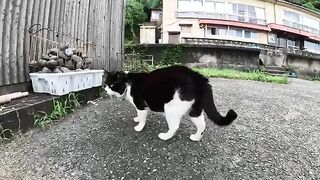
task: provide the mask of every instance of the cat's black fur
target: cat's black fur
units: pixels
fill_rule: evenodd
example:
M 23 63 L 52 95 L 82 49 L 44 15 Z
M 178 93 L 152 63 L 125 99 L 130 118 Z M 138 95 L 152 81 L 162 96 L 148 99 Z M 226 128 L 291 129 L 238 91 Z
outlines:
M 122 94 L 126 91 L 126 84 L 131 85 L 131 94 L 134 103 L 139 110 L 143 110 L 148 107 L 153 111 L 160 112 L 164 112 L 164 105 L 172 100 L 174 93 L 178 90 L 180 95 L 180 99 L 190 101 L 195 100 L 190 110 L 189 115 L 192 117 L 198 117 L 203 110 L 211 120 L 218 125 L 223 126 L 231 124 L 237 117 L 237 114 L 231 108 L 225 117 L 221 116 L 215 106 L 213 99 L 211 86 L 208 82 L 208 79 L 196 72 L 184 66 L 172 66 L 165 68 L 155 70 L 149 73 L 131 73 L 117 72 L 107 73 L 106 83 L 112 90 Z

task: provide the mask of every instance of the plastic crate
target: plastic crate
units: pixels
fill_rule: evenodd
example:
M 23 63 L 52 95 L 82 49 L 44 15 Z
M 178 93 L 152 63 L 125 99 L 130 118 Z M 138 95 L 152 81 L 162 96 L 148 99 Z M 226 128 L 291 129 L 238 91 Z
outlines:
M 32 85 L 34 92 L 41 93 L 48 93 L 52 95 L 57 95 L 59 96 L 67 94 L 71 92 L 76 92 L 81 90 L 88 89 L 94 87 L 98 87 L 102 85 L 102 77 L 105 71 L 101 70 L 87 70 L 83 71 L 76 72 L 60 73 L 30 73 L 30 78 L 32 82 Z

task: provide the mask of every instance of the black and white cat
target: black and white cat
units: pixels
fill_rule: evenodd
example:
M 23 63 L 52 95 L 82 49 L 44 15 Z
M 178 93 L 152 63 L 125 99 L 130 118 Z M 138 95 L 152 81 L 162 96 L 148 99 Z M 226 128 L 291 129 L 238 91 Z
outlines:
M 163 140 L 168 140 L 174 136 L 179 127 L 181 118 L 187 113 L 197 128 L 196 133 L 191 135 L 190 139 L 194 141 L 200 141 L 206 126 L 204 113 L 206 113 L 209 119 L 218 125 L 223 126 L 231 124 L 237 117 L 237 114 L 231 108 L 225 117 L 221 116 L 215 106 L 213 99 L 211 86 L 208 82 L 208 79 L 188 68 L 183 66 L 172 66 L 170 67 L 155 70 L 149 73 L 129 73 L 127 74 L 121 71 L 107 73 L 106 84 L 105 90 L 109 95 L 128 100 L 131 103 L 136 107 L 137 115 L 133 120 L 139 124 L 134 127 L 135 131 L 140 131 L 144 128 L 149 110 L 157 112 L 164 112 L 165 117 L 168 124 L 169 129 L 167 132 L 158 134 L 158 137 Z

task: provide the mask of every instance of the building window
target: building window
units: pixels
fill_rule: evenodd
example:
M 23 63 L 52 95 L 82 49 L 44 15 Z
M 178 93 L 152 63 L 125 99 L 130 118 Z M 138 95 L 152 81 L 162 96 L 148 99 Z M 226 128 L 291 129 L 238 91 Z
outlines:
M 275 39 L 277 39 L 276 34 L 270 33 L 268 35 L 268 43 L 271 44 L 276 44 L 277 40 Z
M 258 24 L 265 24 L 265 12 L 264 8 L 261 8 L 249 5 L 232 3 L 228 3 L 228 9 L 229 19 L 232 20 L 238 21 L 247 22 Z
M 207 29 L 207 33 L 210 37 L 210 35 L 214 36 L 218 35 L 223 36 L 228 36 L 240 38 L 255 39 L 256 39 L 257 33 L 255 31 L 243 29 L 236 28 L 230 27 L 231 28 L 223 27 L 208 27 Z
M 202 11 L 203 9 L 203 0 L 193 0 L 193 1 L 192 5 L 194 10 L 197 11 Z
M 286 11 L 285 9 L 284 13 L 284 17 L 285 19 L 291 21 L 300 23 L 298 22 L 300 22 L 300 18 L 299 14 L 295 13 L 296 12 Z
M 288 48 L 301 49 L 299 48 L 300 46 L 300 41 L 298 39 L 292 38 L 288 38 L 287 41 L 287 46 Z
M 308 41 L 304 41 L 304 49 L 307 51 L 315 53 L 320 53 L 320 47 L 319 43 L 312 42 Z
M 221 13 L 225 13 L 225 3 L 223 2 L 216 2 L 215 5 L 215 12 Z
M 205 4 L 204 9 L 205 11 L 210 12 L 214 10 L 215 10 L 216 6 L 215 5 L 216 2 L 213 0 L 205 0 Z
M 242 30 L 234 28 L 230 28 L 228 31 L 228 35 L 230 36 L 237 37 L 243 37 L 243 33 Z
M 215 0 L 205 0 L 203 6 L 203 10 L 207 12 L 216 13 L 225 13 L 225 2 L 218 2 Z
M 306 17 L 302 17 L 302 24 L 306 26 L 308 26 L 312 28 L 318 29 L 319 27 L 319 22 L 316 20 Z
M 245 30 L 245 38 L 251 38 L 252 37 L 251 32 L 252 31 L 249 31 Z
M 221 27 L 222 28 L 218 28 L 218 35 L 227 35 L 227 28 Z
M 178 32 L 169 32 L 169 43 L 171 44 L 175 44 L 180 42 L 180 33 Z
M 209 28 L 208 30 L 210 35 L 218 35 L 217 30 L 217 28 Z
M 297 13 L 285 10 L 284 11 L 284 16 L 283 23 L 284 25 L 298 29 L 302 29 L 302 30 L 316 34 L 320 34 L 320 23 L 318 20 L 314 19 L 304 16 L 297 14 Z
M 178 9 L 184 11 L 203 11 L 203 0 L 178 0 Z
M 181 29 L 181 33 L 188 34 L 192 33 L 191 32 L 192 25 L 191 24 L 187 24 L 185 25 L 180 25 Z
M 193 10 L 192 5 L 192 1 L 190 0 L 178 0 L 178 9 L 181 10 L 190 11 L 188 10 Z

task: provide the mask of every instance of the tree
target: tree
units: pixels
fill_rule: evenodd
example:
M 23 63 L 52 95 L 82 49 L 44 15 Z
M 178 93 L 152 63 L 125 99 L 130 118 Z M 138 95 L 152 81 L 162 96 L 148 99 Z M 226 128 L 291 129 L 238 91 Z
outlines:
M 147 16 L 145 12 L 144 11 L 144 7 L 140 0 L 127 0 L 126 4 L 125 21 L 125 38 L 127 42 L 135 42 L 137 37 L 138 37 L 140 28 L 140 24 L 142 24 L 147 18 Z
M 300 5 L 309 9 L 320 13 L 320 0 L 286 0 L 286 1 L 296 4 Z
M 141 2 L 144 6 L 144 10 L 147 15 L 148 19 L 150 19 L 151 13 L 151 9 L 154 8 L 160 8 L 158 7 L 162 6 L 162 0 L 140 0 Z

